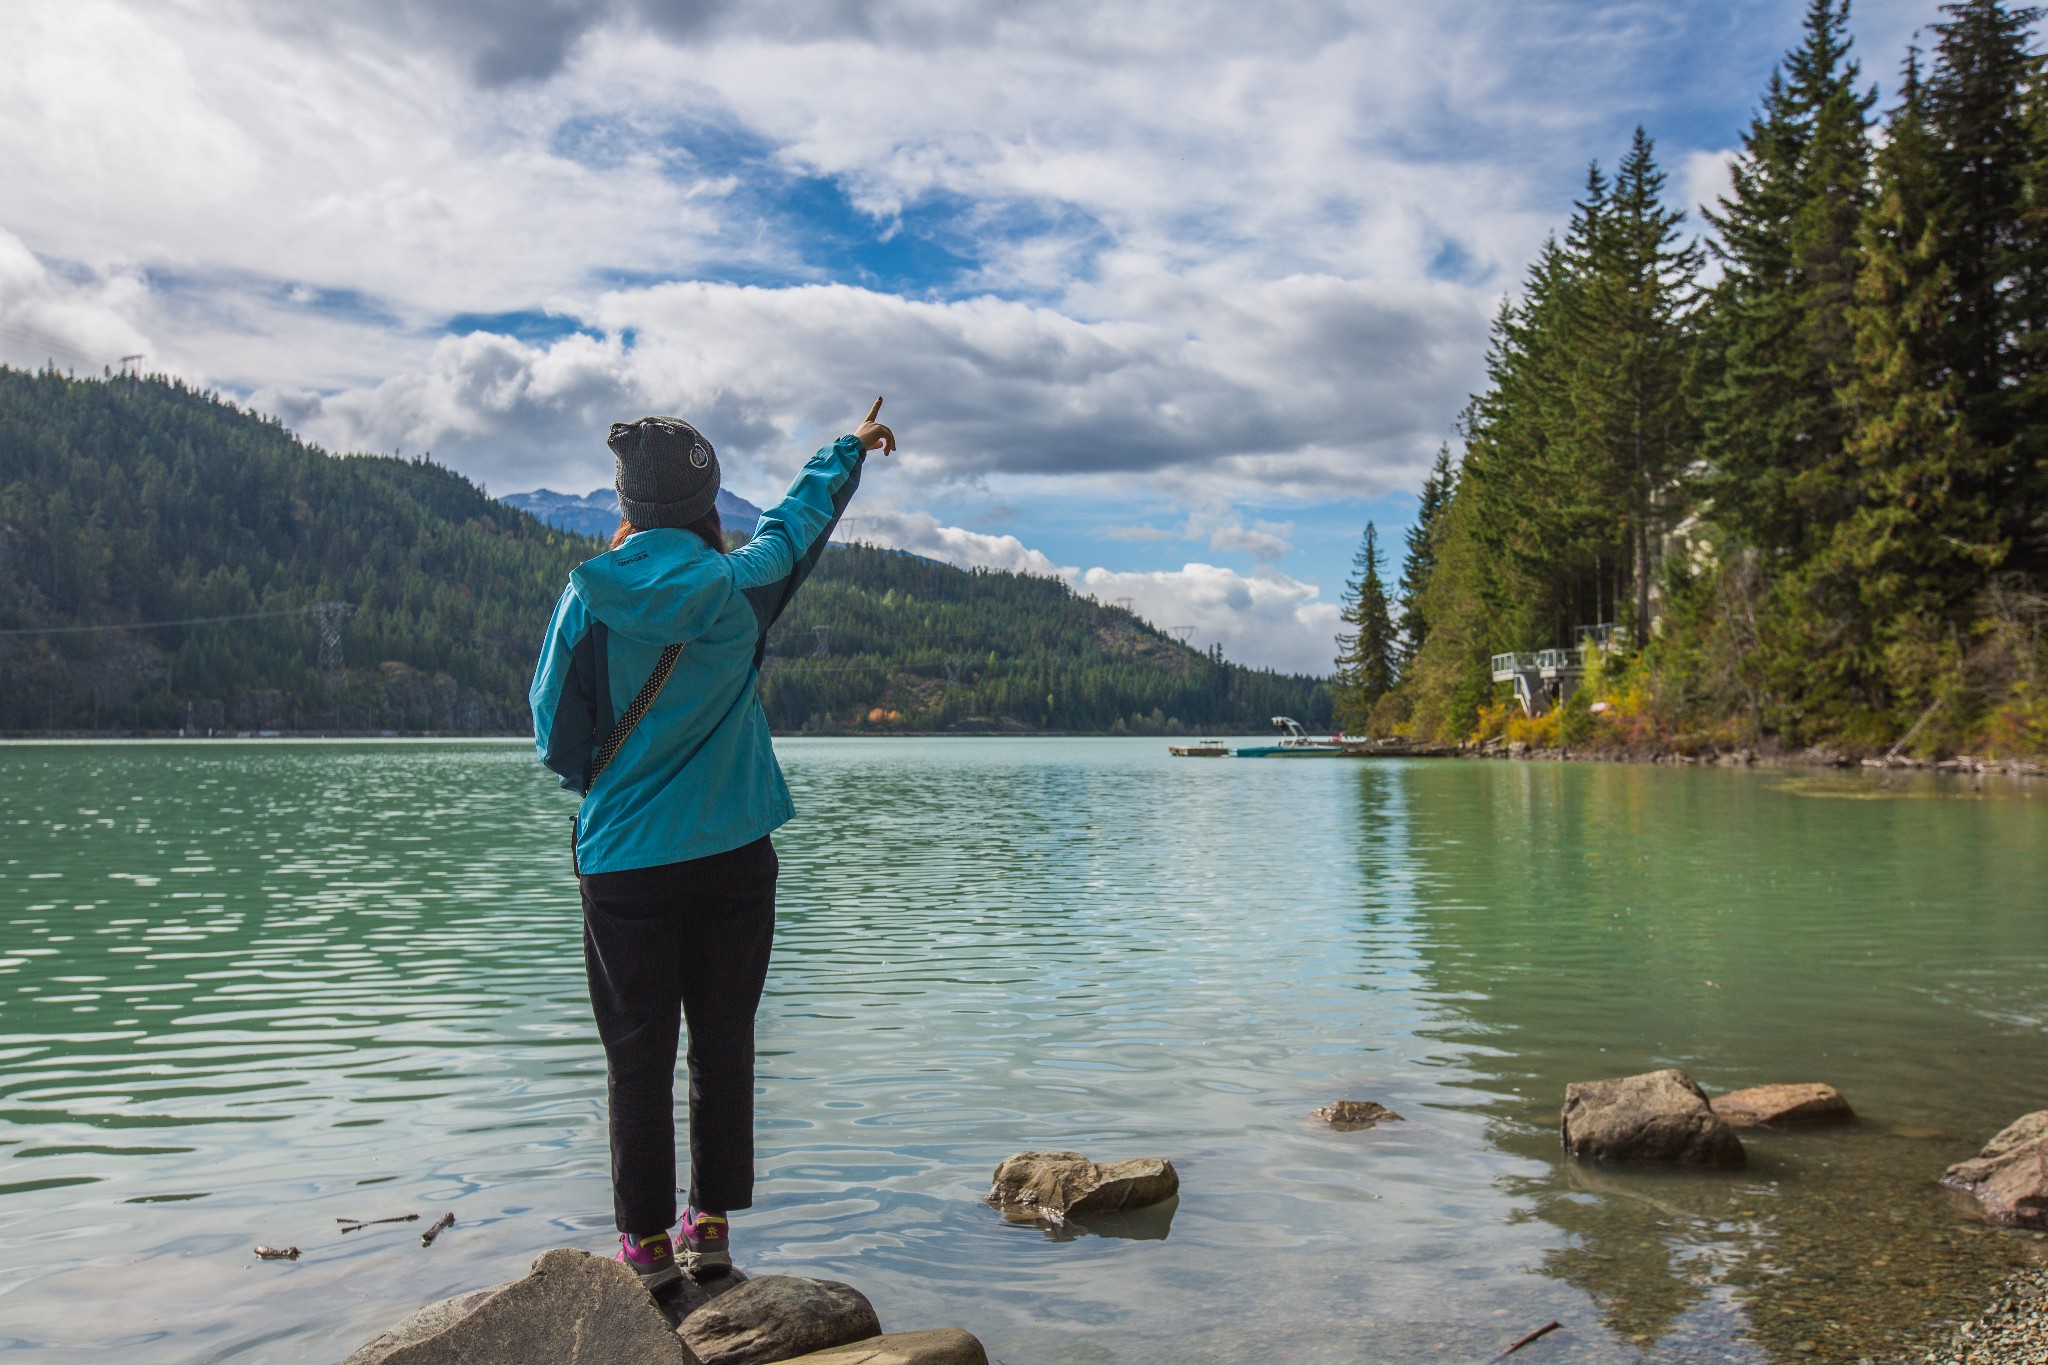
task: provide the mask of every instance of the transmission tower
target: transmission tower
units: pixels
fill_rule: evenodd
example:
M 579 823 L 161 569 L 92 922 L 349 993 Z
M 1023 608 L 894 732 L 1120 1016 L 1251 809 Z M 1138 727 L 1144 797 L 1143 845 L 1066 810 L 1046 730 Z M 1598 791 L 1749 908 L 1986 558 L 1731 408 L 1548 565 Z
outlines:
M 963 660 L 958 656 L 949 656 L 944 661 L 944 666 L 949 684 L 957 684 L 960 680 L 960 667 Z
M 330 675 L 340 672 L 345 666 L 342 648 L 341 633 L 341 621 L 355 610 L 349 603 L 327 601 L 314 604 L 312 609 L 317 618 L 321 634 L 318 661 L 319 668 Z
M 1193 625 L 1178 625 L 1169 628 L 1171 633 L 1178 637 L 1182 644 L 1186 645 L 1197 627 Z
M 828 625 L 813 626 L 813 631 L 815 643 L 814 650 L 814 657 L 829 657 L 829 637 L 832 628 Z
M 1115 605 L 1127 613 L 1134 613 L 1134 598 L 1127 596 L 1112 599 Z

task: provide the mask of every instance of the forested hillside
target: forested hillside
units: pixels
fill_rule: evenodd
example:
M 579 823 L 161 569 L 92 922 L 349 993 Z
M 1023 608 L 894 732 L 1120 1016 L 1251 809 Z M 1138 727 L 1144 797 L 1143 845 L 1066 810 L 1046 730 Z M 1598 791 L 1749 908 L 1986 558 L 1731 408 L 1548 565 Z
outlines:
M 2048 98 L 2030 11 L 1987 0 L 1943 6 L 1929 52 L 1905 66 L 1885 113 L 1851 55 L 1846 0 L 1810 0 L 1804 37 L 1766 89 L 1707 239 L 1718 271 L 1686 235 L 1647 136 L 1639 133 L 1611 178 L 1593 169 L 1565 234 L 1547 246 L 1495 324 L 1487 387 L 1464 414 L 1462 458 L 1439 465 L 1409 548 L 1400 681 L 1390 692 L 1345 698 L 1376 726 L 1448 741 L 1502 735 L 1538 744 L 1699 747 L 1767 744 L 2011 756 L 2048 750 Z M 1577 646 L 1582 628 L 1609 627 L 1610 648 L 1583 651 L 1587 678 L 1568 703 L 1530 720 L 1490 676 L 1490 654 Z
M 526 689 L 541 631 L 571 567 L 601 549 L 599 541 L 550 528 L 428 460 L 331 456 L 302 444 L 275 422 L 170 381 L 84 380 L 0 368 L 0 732 L 237 730 L 523 732 Z M 887 551 L 857 548 L 831 552 L 772 641 L 763 697 L 778 729 L 882 730 L 960 728 L 1159 731 L 1196 727 L 1259 727 L 1281 712 L 1326 725 L 1329 701 L 1321 682 L 1243 669 L 1187 649 L 1126 613 L 1085 600 L 1053 580 L 959 570 Z
M 460 475 L 426 461 L 366 456 L 335 458 L 305 447 L 278 424 L 172 382 L 80 379 L 0 369 L 0 631 L 0 729 L 15 731 L 137 728 L 515 731 L 526 725 L 524 695 L 540 630 L 569 570 L 592 545 L 489 499 Z M 323 663 L 320 603 L 331 603 L 338 639 Z M 190 623 L 148 629 L 78 629 L 167 621 Z
M 964 726 L 1154 734 L 1199 729 L 1265 730 L 1270 716 L 1289 713 L 1313 728 L 1328 728 L 1331 714 L 1329 691 L 1319 680 L 1245 668 L 1185 647 L 1130 613 L 1077 596 L 1059 580 L 992 571 L 965 571 L 900 552 L 855 545 L 828 553 L 772 637 L 762 696 L 776 728 L 948 729 Z

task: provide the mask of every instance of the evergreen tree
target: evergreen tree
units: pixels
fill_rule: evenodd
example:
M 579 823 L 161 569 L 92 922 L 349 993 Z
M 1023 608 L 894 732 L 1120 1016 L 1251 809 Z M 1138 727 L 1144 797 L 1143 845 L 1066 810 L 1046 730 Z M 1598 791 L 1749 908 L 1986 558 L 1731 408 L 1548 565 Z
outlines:
M 1925 90 L 1924 112 L 1933 140 L 1932 156 L 1946 200 L 1943 259 L 1952 277 L 1953 312 L 1945 352 L 1958 380 L 1964 416 L 1973 438 L 1995 454 L 1983 473 L 1984 493 L 2001 511 L 2001 534 L 2035 572 L 2048 565 L 2048 547 L 2042 544 L 2044 458 L 2048 452 L 2048 237 L 2040 208 L 2043 153 L 2039 116 L 2028 107 L 2039 100 L 2039 62 L 2027 40 L 2042 11 L 1991 0 L 1963 0 L 1947 5 Z
M 1932 95 L 1909 66 L 1902 104 L 1889 121 L 1887 144 L 1878 159 L 1880 193 L 1866 220 L 1863 236 L 1864 265 L 1852 314 L 1859 371 L 1844 393 L 1859 419 L 1848 443 L 1863 490 L 1863 504 L 1835 533 L 1815 572 L 1853 582 L 1868 612 L 1868 623 L 1854 634 L 1873 644 L 1933 625 L 1973 597 L 1985 574 L 2005 557 L 1988 479 L 1997 455 L 1972 434 L 1968 408 L 1976 346 L 1953 259 L 1955 243 L 1971 239 L 1953 220 L 1968 201 L 1945 182 L 1950 160 L 1932 120 Z
M 2015 361 L 2010 349 L 2022 320 L 2013 315 L 2013 287 L 2034 265 L 2025 191 L 2034 156 L 2021 99 L 2035 67 L 2026 36 L 2040 15 L 2037 9 L 2009 7 L 2000 0 L 1965 0 L 1942 7 L 1949 19 L 1934 26 L 1939 36 L 1921 104 L 1933 144 L 1931 158 L 1946 200 L 1944 258 L 1952 275 L 1953 313 L 1947 347 L 1973 428 L 1993 445 L 2005 444 L 2007 420 L 1997 400 Z
M 1686 213 L 1663 204 L 1666 175 L 1656 166 L 1652 139 L 1639 126 L 1585 251 L 1585 284 L 1580 293 L 1572 388 L 1573 426 L 1558 435 L 1578 447 L 1588 493 L 1611 523 L 1621 545 L 1630 610 L 1626 615 L 1640 636 L 1649 626 L 1653 543 L 1663 516 L 1666 491 L 1694 449 L 1689 385 L 1689 313 L 1704 253 L 1679 235 Z
M 1363 733 L 1373 705 L 1395 686 L 1397 646 L 1388 600 L 1380 576 L 1381 566 L 1375 526 L 1369 521 L 1354 562 L 1354 575 L 1347 585 L 1341 617 L 1350 630 L 1339 636 L 1339 652 L 1331 688 L 1335 695 L 1337 725 L 1341 731 Z
M 1441 446 L 1431 470 L 1422 487 L 1416 522 L 1406 533 L 1406 553 L 1400 587 L 1402 605 L 1398 662 L 1404 676 L 1421 648 L 1429 630 L 1421 599 L 1434 565 L 1439 524 L 1453 491 L 1455 480 L 1448 444 Z
M 1707 484 L 1717 518 L 1759 549 L 1798 556 L 1854 506 L 1855 492 L 1842 455 L 1849 421 L 1837 393 L 1854 371 L 1853 341 L 1848 317 L 1858 265 L 1858 229 L 1869 194 L 1868 116 L 1875 92 L 1858 92 L 1859 67 L 1848 59 L 1848 0 L 1809 0 L 1803 41 L 1774 76 L 1732 169 L 1732 191 L 1708 217 L 1720 234 L 1712 249 L 1724 264 L 1707 333 L 1711 376 L 1704 398 L 1704 450 L 1713 468 Z

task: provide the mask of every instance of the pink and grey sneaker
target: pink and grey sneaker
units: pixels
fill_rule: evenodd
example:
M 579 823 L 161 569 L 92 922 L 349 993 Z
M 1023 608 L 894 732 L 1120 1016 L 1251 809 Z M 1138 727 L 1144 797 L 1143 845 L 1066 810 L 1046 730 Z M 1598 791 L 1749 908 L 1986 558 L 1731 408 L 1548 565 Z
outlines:
M 692 1278 L 699 1280 L 722 1277 L 730 1273 L 733 1265 L 729 1247 L 729 1222 L 723 1215 L 700 1212 L 692 1208 L 686 1209 L 681 1225 L 685 1265 Z
M 682 1274 L 670 1235 L 664 1231 L 643 1237 L 626 1234 L 620 1236 L 621 1249 L 616 1259 L 634 1270 L 644 1288 L 652 1292 L 680 1279 Z

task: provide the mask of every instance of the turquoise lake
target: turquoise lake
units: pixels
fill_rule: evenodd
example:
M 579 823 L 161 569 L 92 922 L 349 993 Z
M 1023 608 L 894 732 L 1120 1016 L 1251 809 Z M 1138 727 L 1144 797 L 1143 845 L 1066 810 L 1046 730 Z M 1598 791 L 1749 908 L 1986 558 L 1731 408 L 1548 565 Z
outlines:
M 1481 1361 L 1550 1319 L 1564 1325 L 1515 1361 L 1859 1359 L 1921 1323 L 1960 1313 L 2009 1266 L 2048 1260 L 2048 1241 L 1985 1227 L 1935 1179 L 2015 1116 L 2048 1106 L 2048 782 L 1528 763 L 1172 760 L 1162 740 L 814 740 L 779 743 L 801 814 L 777 839 L 783 873 L 776 957 L 760 1019 L 758 1206 L 735 1220 L 735 1255 L 749 1270 L 848 1280 L 874 1299 L 886 1329 L 965 1326 L 1002 1362 Z M 247 743 L 0 745 L 0 1347 L 11 1361 L 331 1362 L 425 1301 L 516 1277 L 549 1246 L 611 1250 L 602 1064 L 588 1010 L 562 794 L 521 743 Z M 1679 1065 L 1713 1091 L 1772 1081 L 1831 1081 L 1861 1115 L 1841 1130 L 1747 1133 L 1747 1170 L 1688 1175 L 1574 1166 L 1559 1153 L 1555 1121 L 1566 1083 Z M 1004 1155 L 1047 1147 L 1173 1159 L 1184 1182 L 1178 1205 L 1061 1235 L 1006 1222 L 979 1201 Z M 1406 1121 L 1335 1134 L 1306 1116 L 1336 1098 L 1379 1100 Z M 423 1221 L 341 1234 L 337 1220 L 412 1213 Z M 416 1234 L 444 1210 L 459 1221 L 430 1248 Z M 297 1262 L 257 1261 L 256 1243 L 302 1247 Z

